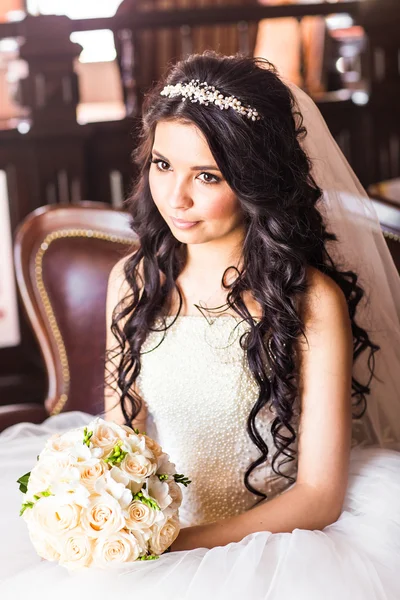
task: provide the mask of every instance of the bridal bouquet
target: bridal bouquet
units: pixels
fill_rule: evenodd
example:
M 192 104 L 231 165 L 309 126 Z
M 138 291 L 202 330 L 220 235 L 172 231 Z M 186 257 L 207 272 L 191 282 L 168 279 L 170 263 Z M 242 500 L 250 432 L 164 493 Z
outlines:
M 18 481 L 24 496 L 20 513 L 26 522 L 31 540 L 38 554 L 47 560 L 54 561 L 70 569 L 93 567 L 104 568 L 140 560 L 154 559 L 167 550 L 179 533 L 178 511 L 182 501 L 182 493 L 178 483 L 187 486 L 191 481 L 176 472 L 175 466 L 156 441 L 135 429 L 96 418 L 88 426 L 53 435 L 47 442 L 31 472 L 22 476 Z

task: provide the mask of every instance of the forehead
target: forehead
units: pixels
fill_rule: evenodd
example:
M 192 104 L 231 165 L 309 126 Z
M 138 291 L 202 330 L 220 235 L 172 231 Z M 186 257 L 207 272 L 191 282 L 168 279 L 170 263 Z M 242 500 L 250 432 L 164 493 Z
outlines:
M 156 124 L 153 148 L 172 161 L 178 161 L 193 164 L 200 159 L 211 161 L 210 164 L 215 162 L 204 135 L 198 127 L 192 123 L 185 123 L 178 121 L 161 121 Z

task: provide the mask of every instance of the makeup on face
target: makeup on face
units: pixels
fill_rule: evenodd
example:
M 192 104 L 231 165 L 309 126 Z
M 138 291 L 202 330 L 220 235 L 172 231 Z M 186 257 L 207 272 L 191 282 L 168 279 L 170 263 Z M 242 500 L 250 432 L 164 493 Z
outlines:
M 241 222 L 241 214 L 236 196 L 225 180 L 216 162 L 204 137 L 196 126 L 174 122 L 162 121 L 157 124 L 150 162 L 149 183 L 153 201 L 174 235 L 186 243 L 205 243 L 221 238 L 235 230 Z
M 192 228 L 200 223 L 200 221 L 194 222 L 187 221 L 175 219 L 176 218 L 171 217 L 171 222 L 172 220 L 173 225 L 180 229 L 188 229 Z

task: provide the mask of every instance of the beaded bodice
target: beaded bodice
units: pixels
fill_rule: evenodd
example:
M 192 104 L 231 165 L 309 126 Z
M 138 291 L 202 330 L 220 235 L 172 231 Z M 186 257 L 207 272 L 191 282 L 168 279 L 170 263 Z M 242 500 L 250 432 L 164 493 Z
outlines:
M 180 514 L 182 525 L 193 525 L 210 522 L 245 511 L 254 505 L 260 497 L 248 491 L 244 483 L 244 475 L 249 465 L 260 456 L 260 452 L 248 435 L 246 425 L 249 414 L 258 397 L 258 387 L 248 365 L 246 353 L 240 344 L 240 338 L 250 326 L 236 316 L 218 316 L 211 324 L 204 316 L 181 316 L 165 331 L 150 331 L 142 347 L 141 372 L 137 380 L 137 387 L 148 409 L 150 420 L 148 432 L 156 438 L 175 464 L 178 471 L 193 481 L 187 488 L 182 488 L 183 498 Z M 271 466 L 272 457 L 276 451 L 270 429 L 276 414 L 267 405 L 258 414 L 255 421 L 268 447 L 268 461 L 254 470 L 250 477 L 252 486 L 266 493 L 269 499 L 293 485 L 289 479 L 275 474 Z M 297 464 L 297 460 L 280 467 L 283 473 L 296 477 Z M 168 326 L 175 317 L 170 315 L 166 321 Z M 162 320 L 157 320 L 154 329 L 160 326 Z M 278 466 L 284 456 L 278 457 Z M 296 409 L 296 424 L 298 424 L 298 413 Z

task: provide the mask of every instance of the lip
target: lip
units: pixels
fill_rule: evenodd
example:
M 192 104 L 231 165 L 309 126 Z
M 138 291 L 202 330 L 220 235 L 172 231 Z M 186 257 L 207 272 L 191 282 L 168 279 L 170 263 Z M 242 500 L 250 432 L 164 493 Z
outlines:
M 195 222 L 186 221 L 178 219 L 171 217 L 171 219 L 174 225 L 179 228 L 183 229 L 187 229 L 192 227 L 199 223 L 199 221 Z

